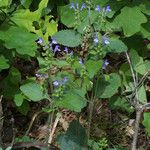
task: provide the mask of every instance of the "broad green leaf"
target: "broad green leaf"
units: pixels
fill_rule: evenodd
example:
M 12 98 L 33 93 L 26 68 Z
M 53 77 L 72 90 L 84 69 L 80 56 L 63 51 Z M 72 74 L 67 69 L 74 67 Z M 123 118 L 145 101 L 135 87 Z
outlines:
M 85 107 L 86 106 L 86 102 L 85 98 L 81 95 L 80 95 L 82 92 L 82 90 L 79 90 L 77 94 L 77 91 L 76 90 L 72 90 L 70 91 L 66 94 L 65 94 L 61 100 L 59 100 L 55 101 L 56 106 L 66 108 L 72 110 L 72 111 L 81 112 L 81 109 Z M 80 94 L 79 92 L 80 91 Z
M 26 8 L 30 8 L 29 7 L 32 2 L 32 0 L 20 0 L 21 4 Z
M 141 28 L 141 32 L 144 38 L 150 38 L 150 16 L 147 17 L 148 21 L 148 22 L 144 24 L 142 24 Z
M 28 101 L 23 101 L 22 105 L 18 107 L 19 112 L 23 114 L 23 115 L 27 115 L 27 114 L 30 109 L 30 107 Z
M 78 121 L 75 121 L 71 122 L 71 123 L 66 133 L 61 135 L 58 137 L 58 141 L 60 145 L 61 150 L 87 150 L 87 137 L 85 129 L 82 127 Z
M 12 21 L 20 27 L 22 27 L 28 30 L 29 31 L 34 32 L 36 31 L 34 27 L 33 26 L 33 22 L 35 21 L 39 21 L 41 17 L 42 13 L 42 10 L 46 7 L 47 7 L 48 0 L 41 0 L 41 1 L 37 10 L 33 12 L 32 12 L 28 9 L 19 9 L 13 13 L 13 16 L 11 18 Z
M 113 96 L 117 91 L 119 87 L 121 84 L 121 80 L 119 75 L 115 73 L 113 73 L 109 75 L 108 79 L 107 80 L 105 76 L 105 78 L 103 77 L 99 77 L 95 86 L 95 95 L 100 98 L 109 98 Z
M 150 1 L 148 0 L 143 0 L 142 2 L 139 0 L 141 4 L 139 6 L 142 12 L 148 15 L 150 14 L 150 10 L 149 5 L 150 7 Z
M 16 94 L 19 89 L 19 87 L 21 79 L 21 75 L 20 72 L 15 68 L 13 67 L 9 69 L 9 73 L 7 77 L 3 80 L 0 82 L 0 88 L 2 93 L 6 98 L 13 99 L 15 94 Z
M 13 67 L 12 67 L 9 72 L 9 79 L 10 77 L 9 81 L 14 84 L 19 84 L 21 80 L 21 74 L 17 68 Z
M 45 43 L 48 41 L 49 36 L 53 36 L 57 31 L 57 27 L 58 25 L 56 21 L 50 19 L 52 19 L 52 16 L 45 16 L 45 20 L 40 23 L 41 25 L 41 29 L 33 31 L 40 37 L 42 37 Z M 45 31 L 44 35 L 42 31 L 43 30 Z
M 144 115 L 143 125 L 145 126 L 147 132 L 149 137 L 150 137 L 150 112 L 145 112 Z
M 129 49 L 127 47 L 121 40 L 117 39 L 110 39 L 110 43 L 108 45 L 108 51 L 118 53 L 125 52 Z
M 9 3 L 9 0 L 0 0 L 0 7 L 7 7 Z
M 10 68 L 9 67 L 8 60 L 2 55 L 0 57 L 0 71 L 4 69 Z
M 25 98 L 24 95 L 21 94 L 21 92 L 17 93 L 16 93 L 14 97 L 14 101 L 16 105 L 17 106 L 21 106 L 22 105 Z
M 73 9 L 70 9 L 70 5 L 65 5 L 67 6 L 60 7 L 59 9 L 59 13 L 61 17 L 62 18 L 60 18 L 62 23 L 68 27 L 74 27 L 75 25 L 75 21 L 76 23 L 74 11 Z
M 146 73 L 147 69 L 146 68 L 146 64 L 144 63 L 143 58 L 139 56 L 138 52 L 133 49 L 131 49 L 129 54 L 133 68 L 135 71 L 143 75 L 144 74 Z
M 134 111 L 129 102 L 124 98 L 118 97 L 119 96 L 114 96 L 110 98 L 109 102 L 111 109 L 116 110 L 118 110 L 125 111 L 130 113 Z
M 71 47 L 75 47 L 80 45 L 81 43 L 81 38 L 80 34 L 73 30 L 63 30 L 61 31 L 60 31 L 55 34 L 54 33 L 54 37 L 55 37 L 57 42 L 65 46 Z
M 41 100 L 44 99 L 43 90 L 43 89 L 40 84 L 32 82 L 28 83 L 27 83 L 23 85 L 21 85 L 20 89 L 25 96 L 31 100 L 36 102 Z
M 147 103 L 147 99 L 146 92 L 144 86 L 141 86 L 138 91 L 138 97 L 139 101 L 143 104 Z
M 121 11 L 121 13 L 114 19 L 116 20 L 114 20 L 117 25 L 118 23 L 118 26 L 122 27 L 125 35 L 126 36 L 128 37 L 131 36 L 136 33 L 140 31 L 141 27 L 142 22 L 143 23 L 146 23 L 147 22 L 147 18 L 145 16 L 141 11 L 139 7 L 135 6 L 136 7 L 129 7 L 125 6 Z
M 96 75 L 97 72 L 101 69 L 103 62 L 102 60 L 96 61 L 92 60 L 88 60 L 85 65 L 86 65 L 86 68 L 90 78 L 91 78 L 95 77 L 93 76 Z
M 35 52 L 37 48 L 35 41 L 37 38 L 38 37 L 34 34 L 30 33 L 27 31 L 23 29 L 17 27 L 11 26 L 8 30 L 4 31 L 0 31 L 0 39 L 4 41 L 4 43 L 5 47 L 9 49 L 13 49 L 15 48 L 18 53 L 22 55 L 28 55 L 33 57 L 34 55 L 35 57 Z
M 20 9 L 14 12 L 12 17 L 11 18 L 12 21 L 16 23 L 14 24 L 17 24 L 19 27 L 27 29 L 29 31 L 30 31 L 34 32 L 35 30 L 34 25 L 33 27 L 33 22 L 39 20 L 40 18 L 41 17 L 37 15 L 37 13 L 32 12 L 31 13 L 29 9 Z

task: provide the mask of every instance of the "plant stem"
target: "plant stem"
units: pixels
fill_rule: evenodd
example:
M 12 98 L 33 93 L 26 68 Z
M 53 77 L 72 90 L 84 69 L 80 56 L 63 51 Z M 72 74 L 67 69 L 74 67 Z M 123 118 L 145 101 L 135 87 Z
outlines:
M 52 142 L 53 136 L 56 129 L 58 123 L 61 117 L 61 114 L 57 113 L 55 121 L 52 128 L 51 128 L 48 141 L 48 144 L 51 144 Z
M 93 113 L 94 102 L 95 101 L 91 99 L 89 103 L 89 109 L 88 107 L 89 113 L 88 123 L 88 127 L 87 136 L 89 140 L 90 137 L 91 125 Z
M 42 111 L 38 111 L 40 112 L 36 112 L 33 116 L 30 122 L 28 129 L 25 134 L 25 136 L 29 136 L 28 135 L 31 129 L 36 118 L 41 112 L 42 114 Z
M 136 115 L 135 126 L 135 132 L 133 138 L 131 150 L 137 150 L 136 146 L 137 146 L 138 137 L 139 127 L 141 117 L 143 110 L 141 107 L 140 109 L 136 111 Z

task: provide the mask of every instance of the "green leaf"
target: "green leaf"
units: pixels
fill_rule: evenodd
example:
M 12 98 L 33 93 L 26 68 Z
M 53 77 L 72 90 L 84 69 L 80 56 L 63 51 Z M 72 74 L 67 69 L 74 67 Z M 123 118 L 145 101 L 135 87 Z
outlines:
M 33 22 L 35 21 L 39 21 L 41 17 L 42 13 L 42 10 L 46 7 L 47 7 L 48 0 L 42 0 L 39 5 L 38 9 L 36 11 L 32 12 L 28 9 L 19 9 L 13 13 L 13 16 L 11 18 L 12 21 L 20 27 L 27 29 L 29 31 L 34 32 L 36 31 L 34 27 L 33 26 Z
M 0 0 L 0 7 L 7 7 L 9 3 L 9 0 Z
M 134 70 L 139 73 L 143 75 L 146 73 L 147 69 L 146 70 L 146 65 L 143 60 L 143 58 L 139 56 L 138 52 L 133 49 L 131 49 L 129 54 L 130 56 L 131 62 Z
M 23 93 L 28 98 L 31 100 L 36 102 L 42 100 L 44 97 L 43 93 L 43 89 L 40 84 L 32 82 L 28 83 L 27 83 L 23 85 L 21 85 L 20 89 Z
M 146 92 L 144 86 L 141 86 L 138 91 L 138 97 L 139 101 L 143 104 L 147 103 L 147 99 Z
M 2 55 L 0 57 L 0 71 L 4 69 L 10 68 L 9 67 L 8 60 Z
M 35 57 L 35 52 L 37 48 L 35 41 L 37 38 L 38 37 L 34 34 L 30 33 L 27 31 L 23 29 L 17 27 L 11 26 L 8 30 L 4 31 L 0 31 L 0 39 L 4 41 L 4 43 L 5 47 L 9 49 L 13 49 L 15 48 L 18 53 L 22 55 L 28 55 L 33 57 L 34 55 Z
M 87 148 L 87 137 L 85 129 L 82 127 L 78 121 L 74 121 L 72 122 L 71 122 L 69 127 L 66 133 L 59 136 L 58 141 L 60 144 L 60 146 L 61 150 L 86 150 Z
M 21 106 L 22 105 L 25 98 L 24 95 L 23 96 L 21 92 L 18 93 L 16 93 L 14 97 L 14 101 L 16 105 L 17 106 Z
M 56 106 L 65 108 L 72 110 L 72 111 L 81 112 L 81 109 L 85 107 L 86 105 L 86 100 L 83 96 L 82 94 L 82 90 L 71 90 L 69 91 L 68 92 L 68 93 L 64 95 L 64 97 L 60 100 L 55 101 Z
M 147 132 L 149 137 L 150 137 L 150 112 L 145 112 L 144 115 L 143 125 L 145 126 Z
M 36 30 L 35 33 L 40 37 L 42 37 L 45 43 L 48 41 L 49 36 L 53 36 L 57 31 L 57 24 L 58 26 L 57 22 L 52 19 L 52 16 L 45 16 L 45 20 L 41 23 L 43 26 L 42 25 L 40 30 Z M 45 33 L 43 34 L 42 30 L 45 30 Z
M 108 50 L 111 52 L 119 53 L 124 52 L 126 52 L 128 49 L 126 45 L 120 40 L 118 39 L 112 39 L 114 38 L 110 39 L 110 43 L 108 45 Z
M 142 22 L 143 23 L 146 23 L 147 22 L 147 18 L 145 16 L 141 11 L 139 7 L 135 6 L 136 7 L 129 7 L 125 6 L 121 11 L 121 13 L 114 19 L 116 20 L 114 20 L 117 25 L 118 23 L 118 26 L 122 27 L 125 35 L 126 36 L 128 37 L 131 36 L 136 33 L 140 31 L 141 27 Z
M 61 22 L 68 27 L 74 27 L 75 26 L 75 22 L 76 20 L 75 19 L 74 10 L 69 8 L 70 6 L 71 5 L 67 5 L 59 8 L 59 13 L 61 17 Z
M 27 115 L 27 114 L 30 109 L 30 107 L 28 101 L 23 101 L 22 105 L 18 107 L 19 112 L 23 114 L 23 115 Z
M 119 75 L 115 73 L 113 73 L 109 75 L 107 80 L 106 77 L 107 77 L 106 75 L 104 79 L 104 77 L 100 77 L 97 81 L 95 89 L 95 95 L 100 98 L 109 98 L 113 96 L 117 91 L 119 87 L 121 84 L 121 80 Z
M 149 29 L 150 25 L 150 16 L 147 17 L 148 21 L 148 22 L 144 24 L 142 24 L 141 28 L 141 32 L 144 38 L 150 38 L 150 27 Z
M 21 74 L 17 68 L 12 67 L 10 70 L 9 75 L 10 77 L 9 81 L 15 85 L 16 84 L 18 84 L 18 86 L 21 80 Z
M 119 96 L 114 96 L 110 98 L 109 102 L 111 109 L 115 110 L 119 110 L 129 112 L 129 113 L 133 112 L 133 109 L 128 101 L 124 98 L 118 97 Z
M 150 8 L 147 6 L 150 6 L 150 1 L 148 0 L 143 0 L 142 2 L 140 1 L 141 2 L 140 7 L 142 12 L 148 15 L 150 14 Z
M 91 78 L 95 77 L 93 76 L 96 75 L 97 72 L 101 69 L 103 62 L 102 60 L 96 61 L 92 60 L 88 60 L 85 65 L 86 65 L 86 68 L 90 78 Z
M 26 8 L 30 8 L 29 7 L 32 2 L 32 0 L 20 0 L 21 4 Z
M 14 97 L 14 96 L 19 89 L 19 85 L 21 80 L 21 76 L 20 72 L 15 68 L 13 67 L 9 69 L 9 74 L 5 79 L 0 82 L 0 88 L 2 91 L 3 95 L 7 98 L 13 99 Z
M 80 45 L 81 43 L 81 38 L 80 33 L 79 35 L 76 31 L 72 30 L 63 30 L 61 31 L 60 31 L 55 34 L 54 33 L 54 37 L 55 37 L 57 42 L 65 46 L 71 47 L 75 47 Z

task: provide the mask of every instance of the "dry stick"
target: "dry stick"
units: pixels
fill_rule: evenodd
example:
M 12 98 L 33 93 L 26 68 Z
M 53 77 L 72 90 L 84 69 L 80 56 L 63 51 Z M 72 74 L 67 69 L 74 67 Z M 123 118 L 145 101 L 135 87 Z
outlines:
M 30 122 L 28 129 L 25 134 L 26 137 L 29 133 L 31 129 L 36 118 L 42 111 L 38 111 L 40 112 L 36 112 L 33 116 Z
M 133 136 L 133 142 L 132 140 L 131 150 L 138 150 L 136 149 L 138 138 L 139 126 L 142 112 L 143 112 L 144 107 L 143 106 L 139 104 L 138 97 L 138 89 L 136 88 L 138 84 L 136 78 L 133 68 L 130 58 L 127 52 L 126 51 L 126 55 L 130 68 L 133 79 L 135 91 L 132 92 L 134 92 L 133 95 L 135 92 L 135 97 L 133 102 L 133 97 L 130 98 L 132 98 L 131 101 L 131 105 L 132 103 L 135 108 L 136 112 L 135 128 L 135 132 Z
M 48 144 L 51 144 L 52 142 L 53 136 L 56 129 L 58 123 L 61 117 L 61 115 L 62 114 L 58 113 L 52 128 L 50 130 L 49 139 L 48 140 Z

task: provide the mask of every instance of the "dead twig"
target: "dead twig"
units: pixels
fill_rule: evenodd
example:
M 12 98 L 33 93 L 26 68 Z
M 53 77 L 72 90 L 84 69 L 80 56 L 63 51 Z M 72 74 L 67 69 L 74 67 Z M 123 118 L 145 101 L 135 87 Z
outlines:
M 49 139 L 48 140 L 48 144 L 51 144 L 52 142 L 53 136 L 56 129 L 58 123 L 61 117 L 61 114 L 59 113 L 57 113 L 55 121 L 52 128 L 50 130 Z
M 42 111 L 38 111 L 40 112 L 36 112 L 33 116 L 30 122 L 28 129 L 25 134 L 26 137 L 29 133 L 31 129 L 36 118 L 41 112 L 42 114 Z

